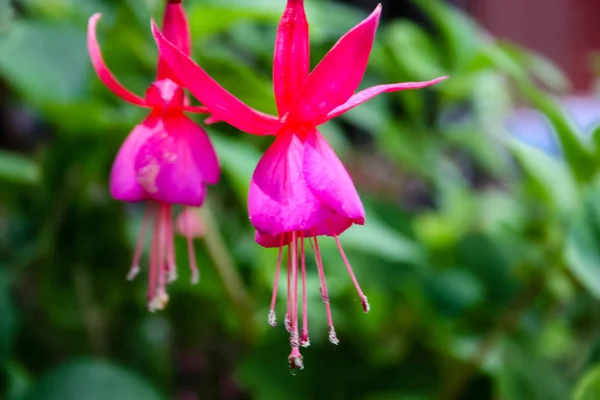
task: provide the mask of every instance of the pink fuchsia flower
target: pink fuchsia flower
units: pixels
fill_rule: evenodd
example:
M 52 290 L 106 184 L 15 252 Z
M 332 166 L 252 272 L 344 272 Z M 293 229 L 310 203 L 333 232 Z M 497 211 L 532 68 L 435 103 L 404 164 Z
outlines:
M 90 18 L 88 28 L 88 46 L 93 65 L 100 79 L 107 87 L 124 100 L 135 105 L 149 109 L 149 115 L 128 136 L 117 154 L 110 177 L 110 192 L 115 199 L 128 202 L 149 201 L 145 214 L 128 278 L 133 279 L 140 270 L 139 264 L 150 217 L 153 216 L 152 237 L 149 274 L 148 307 L 151 311 L 164 308 L 168 300 L 166 284 L 176 278 L 172 213 L 173 205 L 198 206 L 203 204 L 207 184 L 214 184 L 218 181 L 220 170 L 214 149 L 204 130 L 187 117 L 184 112 L 208 113 L 206 107 L 190 106 L 182 84 L 163 57 L 159 57 L 156 80 L 151 84 L 142 98 L 130 92 L 119 83 L 104 63 L 96 37 L 96 25 L 102 14 L 97 13 Z M 190 36 L 186 17 L 180 0 L 170 0 L 166 6 L 163 31 L 166 38 L 185 54 L 190 55 Z M 198 228 L 193 216 L 184 208 L 176 231 L 184 232 L 188 239 L 189 259 L 193 282 L 198 282 L 198 271 L 192 245 L 192 238 L 196 235 Z
M 316 127 L 382 93 L 427 87 L 447 78 L 441 77 L 430 81 L 391 84 L 372 87 L 355 93 L 365 72 L 380 16 L 381 6 L 377 7 L 371 15 L 344 35 L 313 70 L 309 72 L 309 29 L 302 0 L 288 0 L 277 34 L 273 70 L 273 78 L 278 117 L 268 115 L 254 110 L 226 91 L 186 54 L 178 49 L 153 25 L 153 31 L 160 53 L 195 97 L 210 108 L 215 119 L 224 121 L 248 133 L 260 135 L 275 135 L 275 141 L 259 162 L 251 182 L 248 201 L 250 219 L 256 230 L 256 241 L 264 247 L 278 247 L 279 251 L 269 321 L 272 325 L 276 325 L 275 306 L 283 249 L 287 245 L 287 280 L 288 294 L 285 324 L 289 332 L 292 352 L 289 358 L 291 367 L 302 368 L 303 362 L 298 348 L 309 344 L 307 319 L 305 241 L 313 248 L 329 325 L 329 338 L 332 343 L 338 343 L 332 320 L 326 283 L 317 237 L 323 235 L 333 237 L 360 298 L 365 312 L 369 310 L 367 298 L 362 291 L 341 246 L 338 236 L 353 224 L 364 224 L 365 218 L 363 206 L 348 173 L 321 133 Z M 302 329 L 299 333 L 298 290 L 299 275 L 302 283 Z

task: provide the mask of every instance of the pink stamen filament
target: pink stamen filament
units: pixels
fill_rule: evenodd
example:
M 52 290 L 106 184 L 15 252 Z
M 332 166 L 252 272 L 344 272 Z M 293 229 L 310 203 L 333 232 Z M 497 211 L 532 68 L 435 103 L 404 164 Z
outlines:
M 287 307 L 284 324 L 285 324 L 285 328 L 288 333 L 292 333 L 291 316 L 291 262 L 292 258 L 291 253 L 291 247 L 292 246 L 288 245 L 287 264 Z
M 277 264 L 274 283 L 271 304 L 269 313 L 268 317 L 268 321 L 271 326 L 276 326 L 276 314 L 275 310 L 276 302 L 279 280 L 281 265 L 283 249 L 283 242 L 284 236 L 281 234 L 278 256 Z
M 169 206 L 165 205 L 161 205 L 160 212 L 160 231 L 158 255 L 159 259 L 158 266 L 159 264 L 158 285 L 158 295 L 160 296 L 164 293 L 166 293 L 166 273 L 168 268 L 167 259 L 167 245 L 168 223 L 170 218 L 168 214 L 170 210 Z
M 303 319 L 302 324 L 302 335 L 300 341 L 300 345 L 303 347 L 308 347 L 310 344 L 308 333 L 308 323 L 307 300 L 307 292 L 306 269 L 305 255 L 304 240 L 304 236 L 302 231 L 300 234 L 301 251 L 302 283 L 302 315 Z
M 159 268 L 160 268 L 158 252 L 159 242 L 158 244 L 159 235 L 160 221 L 159 210 L 157 210 L 154 215 L 153 228 L 151 247 L 150 269 L 149 273 L 148 290 L 148 307 L 150 311 L 154 311 L 152 304 L 156 294 L 157 280 L 157 273 Z
M 358 294 L 361 299 L 363 310 L 365 313 L 369 312 L 370 308 L 367 298 L 362 291 L 348 260 L 344 252 L 340 242 L 338 236 L 334 233 L 333 228 L 330 223 L 330 227 L 332 231 L 332 234 L 335 240 L 341 256 L 350 276 Z
M 169 241 L 168 246 L 167 275 L 168 273 L 168 283 L 174 282 L 177 278 L 177 271 L 175 261 L 174 245 L 173 222 L 172 218 L 168 218 L 167 222 L 168 226 L 167 235 Z
M 197 268 L 196 258 L 193 245 L 193 240 L 191 232 L 191 228 L 189 218 L 184 218 L 185 225 L 188 254 L 189 265 L 191 273 L 191 283 L 196 285 L 199 281 L 200 277 L 198 266 Z
M 298 320 L 298 249 L 298 241 L 296 232 L 292 232 L 292 238 L 291 242 L 292 250 L 292 278 L 291 278 L 293 286 L 292 296 L 292 331 L 290 341 L 292 347 L 299 347 Z
M 151 204 L 147 204 L 145 208 L 142 223 L 135 250 L 132 265 L 127 275 L 127 280 L 133 280 L 138 274 L 140 270 L 140 266 L 139 264 L 146 236 L 147 227 L 150 216 L 150 212 Z
M 329 335 L 329 339 L 331 343 L 336 345 L 339 344 L 339 340 L 337 337 L 335 329 L 333 324 L 332 317 L 330 302 L 322 260 L 317 238 L 316 235 L 313 237 L 314 245 L 314 252 L 319 276 L 321 288 L 321 295 L 322 299 L 325 304 L 327 316 L 328 323 L 330 330 Z

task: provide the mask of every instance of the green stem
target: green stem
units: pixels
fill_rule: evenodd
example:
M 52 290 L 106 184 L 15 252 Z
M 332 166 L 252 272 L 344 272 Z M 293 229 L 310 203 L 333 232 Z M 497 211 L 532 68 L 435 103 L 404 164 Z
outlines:
M 218 225 L 208 204 L 205 204 L 201 209 L 201 213 L 206 227 L 205 231 L 204 240 L 209 253 L 214 263 L 215 268 L 223 283 L 224 287 L 234 306 L 245 331 L 244 337 L 249 338 L 252 336 L 253 328 L 253 302 L 234 263 L 228 251 Z

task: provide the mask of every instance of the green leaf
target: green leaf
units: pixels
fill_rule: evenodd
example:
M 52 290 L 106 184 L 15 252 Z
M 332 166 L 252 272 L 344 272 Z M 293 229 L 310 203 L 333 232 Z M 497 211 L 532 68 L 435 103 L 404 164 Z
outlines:
M 384 224 L 384 223 L 371 216 L 374 213 L 368 213 L 369 216 L 364 226 L 354 226 L 346 231 L 340 236 L 340 240 L 345 249 L 350 249 L 382 258 L 389 261 L 396 262 L 407 262 L 417 264 L 421 264 L 425 258 L 424 249 L 415 242 Z
M 588 371 L 578 383 L 574 391 L 572 396 L 572 400 L 595 400 L 600 398 L 600 366 L 596 366 Z
M 555 100 L 545 93 L 536 88 L 530 82 L 521 82 L 520 87 L 524 94 L 533 105 L 536 108 L 543 112 L 553 126 L 561 146 L 562 151 L 571 170 L 579 182 L 587 182 L 593 176 L 595 164 L 592 150 L 583 139 L 583 135 L 563 109 Z
M 210 0 L 189 7 L 188 12 L 191 32 L 194 38 L 204 36 L 210 35 L 224 31 L 234 24 L 240 21 L 249 19 L 276 23 L 280 16 L 280 11 L 276 8 L 274 0 L 257 0 L 250 3 L 246 1 L 230 0 Z
M 1 34 L 9 29 L 9 25 L 12 19 L 14 11 L 13 11 L 10 0 L 0 0 L 0 34 Z
M 16 326 L 16 314 L 10 295 L 10 287 L 8 277 L 4 270 L 0 270 L 0 321 L 2 321 L 0 324 L 0 365 L 3 365 L 10 355 Z
M 23 156 L 12 153 L 6 151 L 0 150 L 0 180 L 23 184 L 35 184 L 39 182 L 40 178 L 40 173 L 39 166 L 33 161 Z
M 570 270 L 580 283 L 583 286 L 587 289 L 589 293 L 600 300 L 600 208 L 597 204 L 597 199 L 600 194 L 600 184 L 598 181 L 590 189 L 586 195 L 583 207 L 579 207 L 577 213 L 572 217 L 566 240 L 566 250 L 565 254 L 567 265 Z
M 405 21 L 400 21 L 392 24 L 387 27 L 382 35 L 387 46 L 395 61 L 401 69 L 409 75 L 411 79 L 427 80 L 444 74 L 439 62 L 439 58 L 435 48 L 429 36 L 413 22 Z
M 534 192 L 547 203 L 552 205 L 556 210 L 565 215 L 574 209 L 577 205 L 578 197 L 577 188 L 571 174 L 566 165 L 560 160 L 548 155 L 539 149 L 514 139 L 509 144 L 511 150 L 519 162 L 525 173 L 528 177 Z
M 0 73 L 5 77 L 7 82 L 25 97 L 35 104 L 60 103 L 72 101 L 80 95 L 84 86 L 86 75 L 90 69 L 85 40 L 85 31 L 76 28 L 67 24 L 50 24 L 34 21 L 20 20 L 14 22 L 10 31 L 6 36 L 0 36 L 0 67 Z
M 528 71 L 531 75 L 539 80 L 548 87 L 556 91 L 563 92 L 567 91 L 570 86 L 568 79 L 560 69 L 549 60 L 542 55 L 508 42 L 500 42 L 499 46 L 504 52 Z
M 26 395 L 23 400 L 130 400 L 134 399 L 155 400 L 162 399 L 152 387 L 138 376 L 124 369 L 102 361 L 79 360 L 70 362 L 59 367 L 42 377 Z
M 444 47 L 449 53 L 450 69 L 457 71 L 464 70 L 472 61 L 475 56 L 479 40 L 480 34 L 476 25 L 473 20 L 460 11 L 437 0 L 412 0 L 423 9 L 438 27 L 442 36 L 444 42 Z
M 260 157 L 259 152 L 252 146 L 244 142 L 237 140 L 233 140 L 222 135 L 211 134 L 211 140 L 219 156 L 220 163 L 222 164 L 223 171 L 232 182 L 239 198 L 245 205 L 251 177 Z

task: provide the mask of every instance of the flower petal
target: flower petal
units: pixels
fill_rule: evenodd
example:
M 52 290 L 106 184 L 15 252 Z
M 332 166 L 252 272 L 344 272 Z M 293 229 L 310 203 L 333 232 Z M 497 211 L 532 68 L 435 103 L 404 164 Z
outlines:
M 245 104 L 222 87 L 207 74 L 203 69 L 166 39 L 159 30 L 155 23 L 152 19 L 152 31 L 161 55 L 168 63 L 187 89 L 203 104 L 209 108 L 217 117 L 245 132 L 255 134 L 264 135 L 276 133 L 280 128 L 282 124 L 277 118 L 258 112 Z
M 140 97 L 132 93 L 122 86 L 110 71 L 104 62 L 99 46 L 96 35 L 96 28 L 98 20 L 101 18 L 101 13 L 96 13 L 90 17 L 88 24 L 88 50 L 95 70 L 100 79 L 111 91 L 124 100 L 136 105 L 144 107 L 146 106 L 145 101 Z
M 273 81 L 276 100 L 280 116 L 284 115 L 290 108 L 294 99 L 304 84 L 308 76 L 310 64 L 309 55 L 309 28 L 304 8 L 303 0 L 288 0 L 287 5 L 280 22 L 277 34 L 274 56 L 273 75 Z
M 378 5 L 374 12 L 342 37 L 310 74 L 302 92 L 298 98 L 289 118 L 290 120 L 306 122 L 319 120 L 328 113 L 348 100 L 359 86 L 366 69 L 381 11 L 381 5 Z
M 333 150 L 322 135 L 316 130 L 307 134 L 304 151 L 303 166 L 303 171 L 307 186 L 317 197 L 323 205 L 332 209 L 341 217 L 345 217 L 357 224 L 363 224 L 365 218 L 364 209 L 351 178 L 343 165 Z M 330 234 L 331 229 L 327 229 Z
M 137 173 L 135 167 L 135 159 L 141 148 L 144 144 L 154 133 L 153 127 L 156 122 L 156 118 L 150 117 L 142 123 L 135 127 L 125 140 L 118 152 L 115 160 L 113 164 L 110 179 L 110 192 L 113 198 L 117 200 L 133 202 L 151 198 L 139 183 Z
M 277 136 L 274 142 L 259 162 L 251 180 L 248 201 L 248 206 L 250 221 L 259 232 L 266 234 L 275 235 L 281 233 L 307 229 L 313 226 L 321 217 L 321 206 L 319 201 L 306 185 L 303 171 L 304 143 L 295 133 L 283 132 Z
M 151 135 L 145 140 L 135 157 L 135 169 L 139 183 L 153 200 L 164 203 L 200 206 L 204 201 L 206 180 L 203 173 L 206 167 L 201 160 L 207 151 L 202 140 L 198 141 L 197 137 L 203 137 L 201 128 L 197 127 L 195 133 L 188 130 L 190 125 L 195 125 L 181 114 L 180 116 L 157 119 Z
M 162 31 L 166 39 L 172 43 L 186 55 L 190 57 L 191 51 L 191 39 L 189 27 L 184 8 L 181 3 L 170 2 L 166 5 Z M 159 62 L 158 66 L 157 81 L 168 78 L 177 82 L 178 78 L 171 70 L 167 62 L 159 56 Z
M 419 89 L 433 85 L 448 78 L 448 76 L 444 76 L 429 81 L 417 82 L 411 82 L 380 85 L 368 88 L 357 93 L 350 98 L 350 99 L 340 106 L 329 112 L 323 120 L 318 122 L 319 124 L 336 117 L 365 102 L 383 93 L 388 93 L 412 89 Z
M 177 116 L 179 117 L 168 118 L 164 121 L 166 130 L 169 135 L 180 137 L 190 149 L 193 161 L 198 168 L 202 175 L 202 179 L 207 183 L 214 184 L 218 182 L 220 175 L 220 169 L 216 153 L 204 129 L 185 116 Z
M 211 112 L 210 111 L 207 107 L 201 106 L 184 106 L 183 111 L 193 113 L 208 114 Z
M 184 207 L 183 209 L 177 217 L 175 223 L 176 232 L 180 235 L 185 236 L 196 238 L 200 238 L 204 236 L 205 230 L 205 225 L 199 213 L 199 209 L 194 208 L 190 207 Z

